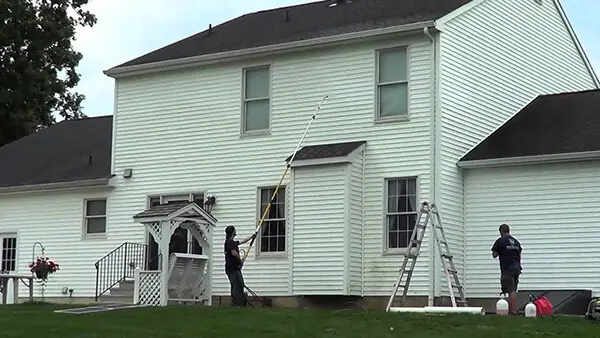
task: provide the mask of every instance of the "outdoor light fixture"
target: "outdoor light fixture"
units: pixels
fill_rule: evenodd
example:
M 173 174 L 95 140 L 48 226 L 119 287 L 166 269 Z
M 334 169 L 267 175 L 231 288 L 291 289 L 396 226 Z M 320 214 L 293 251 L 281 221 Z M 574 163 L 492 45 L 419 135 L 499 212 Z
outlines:
M 123 171 L 123 178 L 131 178 L 132 176 L 132 169 L 128 168 Z
M 216 203 L 216 197 L 212 195 L 208 195 L 205 202 L 204 203 L 204 209 L 209 213 L 211 213 L 213 207 Z

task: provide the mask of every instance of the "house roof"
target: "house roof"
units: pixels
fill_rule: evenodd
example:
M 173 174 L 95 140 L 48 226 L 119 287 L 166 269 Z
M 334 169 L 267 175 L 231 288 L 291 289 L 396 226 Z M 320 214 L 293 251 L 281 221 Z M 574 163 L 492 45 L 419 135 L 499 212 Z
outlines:
M 387 27 L 398 26 L 435 20 L 459 8 L 472 0 L 360 0 L 346 1 L 334 7 L 329 7 L 335 0 L 326 0 L 261 11 L 244 15 L 231 20 L 114 67 L 113 69 L 130 66 L 231 51 L 298 41 Z
M 112 116 L 105 116 L 75 120 L 63 121 L 42 130 L 10 143 L 0 148 L 0 187 L 9 187 L 79 181 L 107 178 L 111 177 Z
M 325 144 L 302 147 L 296 154 L 294 161 L 309 160 L 322 159 L 336 157 L 342 157 L 347 156 L 367 142 L 365 141 L 354 141 L 352 142 Z M 289 162 L 292 156 L 292 154 L 286 158 L 286 162 Z
M 180 216 L 191 218 L 197 217 L 201 217 L 205 219 L 214 225 L 217 221 L 216 218 L 206 211 L 200 206 L 194 202 L 184 201 L 174 201 L 166 203 L 153 206 L 133 216 L 135 220 L 147 218 L 162 218 L 171 217 L 176 214 L 183 209 L 191 205 L 195 205 L 198 209 L 197 213 L 191 215 L 189 210 Z
M 172 202 L 166 203 L 153 206 L 133 216 L 134 218 L 151 217 L 167 216 L 193 203 L 188 201 L 174 201 Z
M 511 118 L 463 157 L 459 162 L 542 155 L 548 155 L 600 151 L 600 89 L 539 96 Z

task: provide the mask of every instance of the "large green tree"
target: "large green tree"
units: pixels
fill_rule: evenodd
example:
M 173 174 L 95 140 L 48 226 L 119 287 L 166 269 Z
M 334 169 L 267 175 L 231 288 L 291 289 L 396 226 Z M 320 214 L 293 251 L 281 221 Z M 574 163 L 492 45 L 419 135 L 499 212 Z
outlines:
M 0 0 L 0 147 L 56 122 L 53 114 L 57 114 L 65 119 L 75 119 L 84 117 L 80 106 L 85 96 L 72 90 L 78 83 L 81 77 L 75 70 L 83 55 L 73 49 L 72 42 L 75 37 L 75 31 L 78 26 L 93 26 L 97 20 L 95 16 L 83 8 L 90 0 Z

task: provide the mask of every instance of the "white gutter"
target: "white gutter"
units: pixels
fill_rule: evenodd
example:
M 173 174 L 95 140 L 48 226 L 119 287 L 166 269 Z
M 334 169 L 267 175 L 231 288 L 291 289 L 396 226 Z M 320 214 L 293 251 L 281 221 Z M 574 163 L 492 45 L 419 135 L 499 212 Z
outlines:
M 437 51 L 438 45 L 435 38 L 431 34 L 428 26 L 422 30 L 431 43 L 432 53 L 430 80 L 432 84 L 431 89 L 431 111 L 432 125 L 430 137 L 432 171 L 431 176 L 431 202 L 436 200 L 438 164 L 442 165 L 438 161 L 438 156 L 436 146 L 438 140 L 439 134 L 437 106 L 438 99 L 437 93 L 439 88 L 437 74 L 438 55 Z M 435 236 L 430 236 L 429 246 L 432 259 L 429 260 L 429 268 L 430 274 L 429 281 L 428 306 L 434 306 L 435 297 L 437 292 L 437 285 L 436 281 L 438 277 L 438 263 L 436 259 L 437 255 L 436 251 Z
M 315 48 L 325 44 L 340 43 L 352 40 L 363 39 L 417 30 L 421 30 L 427 27 L 434 27 L 434 21 L 427 21 L 399 26 L 388 27 L 363 31 L 349 33 L 291 42 L 245 49 L 224 52 L 156 62 L 139 65 L 128 66 L 106 70 L 103 73 L 108 76 L 115 78 L 134 75 L 138 75 L 162 71 L 172 70 L 226 61 L 231 61 L 238 58 L 253 56 L 257 54 L 271 53 L 286 53 L 298 50 Z
M 111 178 L 103 178 L 101 179 L 86 180 L 66 182 L 52 183 L 43 184 L 25 185 L 20 186 L 0 187 L 0 194 L 16 193 L 25 192 L 32 192 L 52 190 L 65 189 L 96 187 L 108 186 Z
M 568 153 L 555 154 L 515 157 L 492 159 L 475 160 L 465 161 L 459 161 L 457 164 L 458 167 L 466 169 L 477 168 L 500 167 L 531 164 L 544 164 L 568 162 L 588 161 L 595 160 L 600 160 L 600 151 L 590 151 L 586 152 Z

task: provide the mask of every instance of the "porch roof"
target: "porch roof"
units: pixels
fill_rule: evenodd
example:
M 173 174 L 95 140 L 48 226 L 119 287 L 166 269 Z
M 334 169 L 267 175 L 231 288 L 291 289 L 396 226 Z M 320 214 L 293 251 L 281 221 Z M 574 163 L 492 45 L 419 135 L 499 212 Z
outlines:
M 135 221 L 142 223 L 169 221 L 179 217 L 180 218 L 192 219 L 198 221 L 203 219 L 210 225 L 215 226 L 218 220 L 213 216 L 194 202 L 182 201 L 177 201 L 154 206 L 143 211 L 133 216 Z

